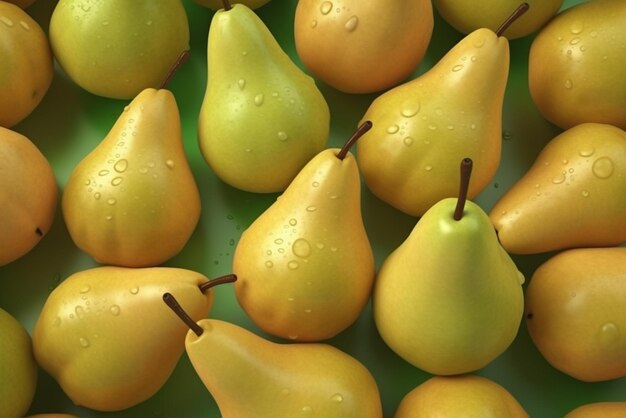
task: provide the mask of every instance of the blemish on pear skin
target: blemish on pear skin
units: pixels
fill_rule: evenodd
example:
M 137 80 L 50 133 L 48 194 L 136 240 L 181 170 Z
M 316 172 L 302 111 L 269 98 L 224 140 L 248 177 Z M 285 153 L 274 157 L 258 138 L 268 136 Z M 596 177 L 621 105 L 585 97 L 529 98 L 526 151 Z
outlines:
M 35 233 L 40 237 L 42 237 L 44 235 L 43 231 L 39 228 L 36 228 Z

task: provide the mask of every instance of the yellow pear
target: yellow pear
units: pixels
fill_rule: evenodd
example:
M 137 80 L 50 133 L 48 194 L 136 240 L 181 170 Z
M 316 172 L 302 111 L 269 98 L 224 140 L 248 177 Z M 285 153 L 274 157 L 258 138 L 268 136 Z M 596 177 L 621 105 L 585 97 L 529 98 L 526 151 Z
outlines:
M 45 414 L 41 414 L 31 415 L 25 418 L 78 418 L 77 416 L 68 414 L 58 413 L 47 413 Z
M 26 254 L 38 243 L 51 227 L 57 206 L 58 190 L 54 173 L 47 159 L 27 137 L 0 126 L 0 214 L 0 266 L 5 265 Z
M 497 231 L 501 243 L 508 252 L 516 254 L 529 254 L 574 247 L 612 246 L 626 241 L 626 144 L 626 132 L 611 125 L 587 123 L 572 128 L 558 135 L 550 141 L 539 154 L 531 167 L 496 203 L 490 211 L 490 217 Z
M 526 295 L 526 314 L 529 333 L 538 349 L 552 366 L 577 379 L 590 382 L 614 379 L 626 376 L 626 347 L 623 336 L 626 325 L 626 248 L 620 247 L 609 248 L 583 248 L 564 251 L 547 260 L 536 270 L 530 281 Z
M 357 318 L 369 299 L 375 276 L 374 256 L 362 221 L 361 210 L 360 177 L 354 156 L 347 151 L 350 146 L 370 125 L 365 123 L 342 149 L 328 149 L 319 153 L 301 170 L 282 195 L 245 230 L 238 243 L 233 258 L 233 271 L 239 278 L 235 286 L 237 300 L 252 320 L 265 331 L 273 335 L 300 341 L 316 341 L 332 337 L 352 324 Z
M 199 192 L 184 151 L 178 108 L 174 96 L 169 90 L 148 88 L 142 91 L 124 110 L 104 139 L 74 168 L 67 182 L 62 198 L 63 213 L 69 232 L 76 245 L 101 263 L 135 267 L 155 266 L 176 255 L 186 244 L 199 219 L 201 207 Z
M 223 417 L 252 418 L 292 418 L 298 416 L 313 416 L 327 418 L 382 418 L 382 405 L 376 381 L 366 367 L 353 357 L 328 344 L 314 343 L 280 344 L 269 341 L 235 324 L 213 319 L 203 319 L 196 322 L 187 316 L 174 297 L 166 294 L 163 298 L 190 327 L 184 342 L 189 359 L 200 378 L 216 402 Z
M 354 0 L 344 0 L 336 3 L 322 0 L 301 0 L 297 2 L 294 23 L 294 35 L 297 54 L 307 68 L 319 78 L 336 89 L 349 93 L 367 93 L 382 90 L 396 85 L 408 77 L 421 63 L 431 39 L 433 27 L 433 12 L 430 0 L 395 0 L 391 1 L 373 0 L 366 1 Z
M 626 402 L 597 402 L 580 406 L 566 414 L 564 418 L 622 418 L 626 416 Z
M 112 411 L 126 409 L 149 398 L 160 389 L 172 372 L 184 350 L 183 340 L 187 329 L 162 303 L 162 294 L 167 291 L 177 296 L 187 306 L 191 316 L 199 320 L 207 316 L 213 303 L 213 291 L 205 288 L 217 283 L 208 280 L 204 275 L 185 269 L 167 267 L 135 268 L 104 266 L 80 271 L 70 276 L 51 292 L 42 309 L 33 331 L 33 346 L 38 364 L 51 375 L 74 403 L 99 411 Z
M 430 378 L 405 395 L 397 408 L 394 418 L 529 418 L 528 414 L 510 392 L 499 384 L 487 378 L 476 375 L 459 375 L 455 376 L 435 376 Z

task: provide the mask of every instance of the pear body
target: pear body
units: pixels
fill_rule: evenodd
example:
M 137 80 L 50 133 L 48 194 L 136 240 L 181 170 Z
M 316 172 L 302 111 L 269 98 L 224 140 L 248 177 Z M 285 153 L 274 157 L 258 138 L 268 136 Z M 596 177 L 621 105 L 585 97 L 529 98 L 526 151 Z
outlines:
M 568 129 L 579 124 L 590 122 L 611 124 L 626 130 L 626 81 L 622 75 L 626 72 L 626 56 L 623 52 L 623 48 L 626 43 L 626 3 L 621 0 L 601 0 L 578 4 L 561 12 L 544 27 L 533 41 L 529 54 L 528 80 L 531 96 L 542 115 L 551 122 L 563 129 Z
M 623 192 L 626 188 L 626 132 L 611 125 L 591 123 L 585 123 L 569 129 L 551 139 L 539 154 L 530 168 L 512 187 L 503 194 L 490 211 L 490 217 L 497 231 L 501 244 L 508 252 L 516 254 L 530 254 L 575 247 L 614 246 L 626 241 L 626 196 Z
M 144 268 L 131 268 L 104 266 L 77 272 L 66 279 L 49 294 L 33 330 L 33 347 L 37 361 L 59 384 L 63 390 L 74 403 L 99 411 L 114 411 L 129 408 L 147 399 L 159 390 L 172 372 L 184 350 L 183 340 L 187 329 L 162 302 L 162 294 L 169 291 L 184 304 L 190 316 L 197 320 L 207 316 L 213 301 L 213 292 L 202 293 L 197 287 L 208 280 L 202 274 L 184 269 L 162 267 Z
M 331 2 L 319 0 L 302 0 L 297 3 L 294 22 L 295 43 L 298 56 L 310 71 L 329 85 L 341 91 L 349 93 L 370 93 L 394 86 L 405 80 L 421 63 L 431 39 L 433 27 L 433 12 L 431 2 L 427 0 L 398 0 L 390 1 L 372 0 L 368 1 L 346 0 L 337 3 L 335 8 Z
M 508 41 L 487 29 L 478 29 L 465 37 L 456 45 L 431 69 L 417 78 L 385 92 L 373 101 L 362 120 L 371 120 L 374 126 L 357 143 L 357 156 L 360 170 L 369 189 L 377 196 L 397 209 L 414 216 L 420 216 L 441 199 L 458 194 L 458 162 L 467 157 L 473 159 L 475 167 L 469 187 L 469 198 L 476 196 L 492 179 L 500 163 L 502 104 L 508 75 L 509 61 Z
M 221 180 L 236 188 L 253 192 L 282 192 L 303 166 L 314 156 L 324 148 L 328 139 L 330 115 L 327 103 L 312 78 L 303 72 L 282 49 L 261 19 L 243 4 L 235 4 L 229 11 L 219 10 L 214 15 L 208 34 L 208 81 L 199 116 L 198 131 L 200 150 L 208 164 Z
M 361 212 L 360 178 L 355 158 L 349 152 L 343 160 L 337 158 L 338 149 L 327 149 L 318 154 L 301 170 L 281 196 L 244 231 L 237 245 L 233 258 L 233 271 L 238 277 L 235 287 L 237 299 L 250 318 L 265 331 L 273 335 L 300 341 L 316 341 L 330 338 L 346 328 L 356 320 L 369 299 L 375 275 L 374 256 L 363 223 Z
M 513 395 L 502 386 L 487 378 L 476 375 L 459 375 L 457 376 L 434 376 L 419 385 L 405 396 L 400 403 L 393 418 L 528 418 L 529 416 Z
M 584 405 L 576 408 L 568 413 L 564 418 L 620 418 L 626 416 L 626 402 L 597 402 Z
M 62 198 L 63 213 L 69 232 L 76 245 L 101 263 L 133 267 L 146 267 L 158 265 L 177 254 L 184 246 L 195 228 L 200 215 L 200 195 L 184 151 L 178 108 L 173 94 L 168 90 L 145 89 L 125 109 L 106 136 L 73 170 L 67 182 Z
M 457 222 L 453 216 L 457 198 L 447 198 L 437 203 L 421 218 L 405 241 L 387 257 L 380 269 L 375 284 L 373 296 L 373 312 L 376 325 L 383 339 L 392 350 L 413 365 L 430 373 L 440 375 L 460 374 L 480 369 L 506 350 L 517 334 L 523 312 L 523 294 L 521 285 L 525 279 L 508 255 L 499 244 L 488 217 L 477 205 L 470 201 L 466 202 L 464 216 Z
M 26 12 L 16 5 L 5 2 L 0 2 L 0 15 L 3 25 L 0 26 L 0 79 L 0 127 L 12 127 L 27 117 L 38 106 L 48 89 L 52 81 L 54 72 L 52 54 L 47 36 L 38 23 L 33 19 Z
M 208 8 L 215 11 L 222 9 L 224 5 L 222 0 L 192 0 L 196 3 L 200 5 Z M 229 2 L 232 4 L 241 3 L 254 10 L 264 5 L 271 0 L 235 0 Z
M 54 173 L 47 159 L 36 146 L 27 137 L 8 129 L 0 127 L 0 186 L 0 249 L 0 266 L 5 265 L 24 255 L 37 245 L 42 238 L 49 230 L 53 222 L 57 206 L 58 196 L 58 189 Z
M 564 251 L 547 260 L 535 272 L 528 286 L 526 305 L 527 324 L 529 333 L 538 349 L 549 363 L 560 371 L 582 381 L 603 381 L 626 376 L 626 348 L 621 331 L 626 329 L 626 310 L 623 301 L 626 296 L 626 248 L 618 247 L 584 248 Z
M 186 13 L 181 0 L 144 1 L 132 0 L 60 0 L 55 7 L 51 17 L 49 29 L 50 42 L 56 59 L 67 75 L 82 88 L 96 95 L 110 98 L 131 99 L 145 89 L 160 87 L 183 52 L 189 49 L 189 28 Z
M 330 345 L 317 343 L 281 344 L 268 341 L 239 326 L 218 320 L 206 319 L 198 322 L 204 331 L 200 337 L 190 331 L 185 340 L 186 349 L 191 363 L 217 404 L 223 417 L 252 418 L 289 418 L 308 414 L 328 418 L 382 418 L 382 410 L 380 396 L 376 383 L 370 372 L 356 359 Z

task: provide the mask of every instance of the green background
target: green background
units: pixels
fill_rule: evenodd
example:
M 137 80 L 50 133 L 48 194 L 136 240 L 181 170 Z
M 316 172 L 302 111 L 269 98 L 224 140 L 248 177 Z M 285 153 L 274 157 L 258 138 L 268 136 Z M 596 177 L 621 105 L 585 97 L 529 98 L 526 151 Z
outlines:
M 191 56 L 168 86 L 175 93 L 181 115 L 185 148 L 202 196 L 203 210 L 198 227 L 183 251 L 165 265 L 194 269 L 211 278 L 230 273 L 233 250 L 242 232 L 278 195 L 242 192 L 226 185 L 216 178 L 199 154 L 196 125 L 206 83 L 206 45 L 208 30 L 213 12 L 186 0 L 191 33 Z M 29 137 L 49 159 L 61 190 L 74 166 L 104 137 L 128 102 L 97 97 L 78 88 L 57 68 L 53 83 L 39 107 L 23 122 L 13 129 Z M 523 322 L 518 337 L 506 352 L 486 367 L 476 373 L 490 378 L 507 388 L 520 402 L 532 417 L 561 417 L 573 408 L 588 402 L 626 400 L 626 379 L 591 384 L 577 381 L 552 368 L 535 348 Z M 527 65 L 532 36 L 510 41 L 511 67 L 504 105 L 502 163 L 492 183 L 476 200 L 487 212 L 495 202 L 528 168 L 547 141 L 561 130 L 545 121 L 532 103 L 527 86 Z M 0 306 L 15 316 L 31 331 L 49 292 L 69 275 L 97 264 L 74 246 L 63 222 L 59 208 L 52 228 L 36 248 L 20 259 L 0 269 Z M 219 417 L 217 406 L 193 370 L 184 354 L 173 375 L 153 398 L 131 409 L 114 413 L 98 413 L 72 405 L 50 376 L 40 370 L 37 392 L 30 413 L 67 412 L 83 417 Z M 386 417 L 391 418 L 402 396 L 430 376 L 405 362 L 386 347 L 376 332 L 369 305 L 355 324 L 329 342 L 356 357 L 368 367 L 378 382 Z M 375 197 L 364 186 L 362 200 L 364 221 L 379 266 L 387 255 L 403 241 L 418 220 L 401 213 Z M 331 129 L 329 146 L 340 146 L 351 133 L 376 95 L 349 95 L 317 82 L 331 109 Z M 295 52 L 292 24 L 297 0 L 273 0 L 257 11 L 288 54 L 302 67 Z M 427 55 L 412 77 L 424 72 L 463 36 L 448 25 L 435 13 L 435 29 Z M 240 324 L 262 335 L 239 308 L 231 285 L 216 288 L 215 304 L 210 316 Z M 27 10 L 37 19 L 45 30 L 56 1 L 39 0 Z M 513 257 L 529 281 L 535 268 L 551 254 Z M 576 4 L 581 0 L 565 0 L 563 9 Z

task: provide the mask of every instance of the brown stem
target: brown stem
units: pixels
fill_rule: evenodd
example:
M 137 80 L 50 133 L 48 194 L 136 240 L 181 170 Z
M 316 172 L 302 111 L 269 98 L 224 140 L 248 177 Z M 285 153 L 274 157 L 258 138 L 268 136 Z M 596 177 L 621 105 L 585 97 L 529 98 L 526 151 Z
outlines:
M 181 319 L 197 336 L 201 336 L 204 332 L 203 328 L 194 321 L 184 310 L 180 305 L 173 295 L 169 293 L 163 293 L 163 300 Z
M 457 221 L 461 219 L 463 215 L 465 205 L 467 198 L 473 162 L 470 158 L 465 158 L 461 161 L 460 170 L 460 189 L 456 207 L 454 213 L 453 217 Z
M 525 2 L 518 6 L 515 10 L 502 24 L 497 30 L 496 33 L 497 36 L 502 36 L 503 32 L 515 21 L 527 11 L 530 7 L 528 3 Z
M 175 62 L 170 69 L 160 87 L 161 88 L 166 88 L 169 83 L 173 77 L 173 76 L 184 63 L 186 62 L 190 55 L 189 50 L 184 50 L 179 56 Z
M 227 11 L 232 9 L 232 7 L 229 0 L 222 0 L 224 10 Z
M 372 122 L 368 120 L 362 123 L 348 140 L 341 149 L 337 155 L 340 160 L 343 160 L 346 156 L 350 149 L 358 139 L 368 131 L 372 128 Z
M 208 281 L 199 285 L 200 292 L 205 293 L 209 289 L 217 285 L 225 283 L 231 283 L 237 281 L 237 276 L 234 274 L 229 274 Z

